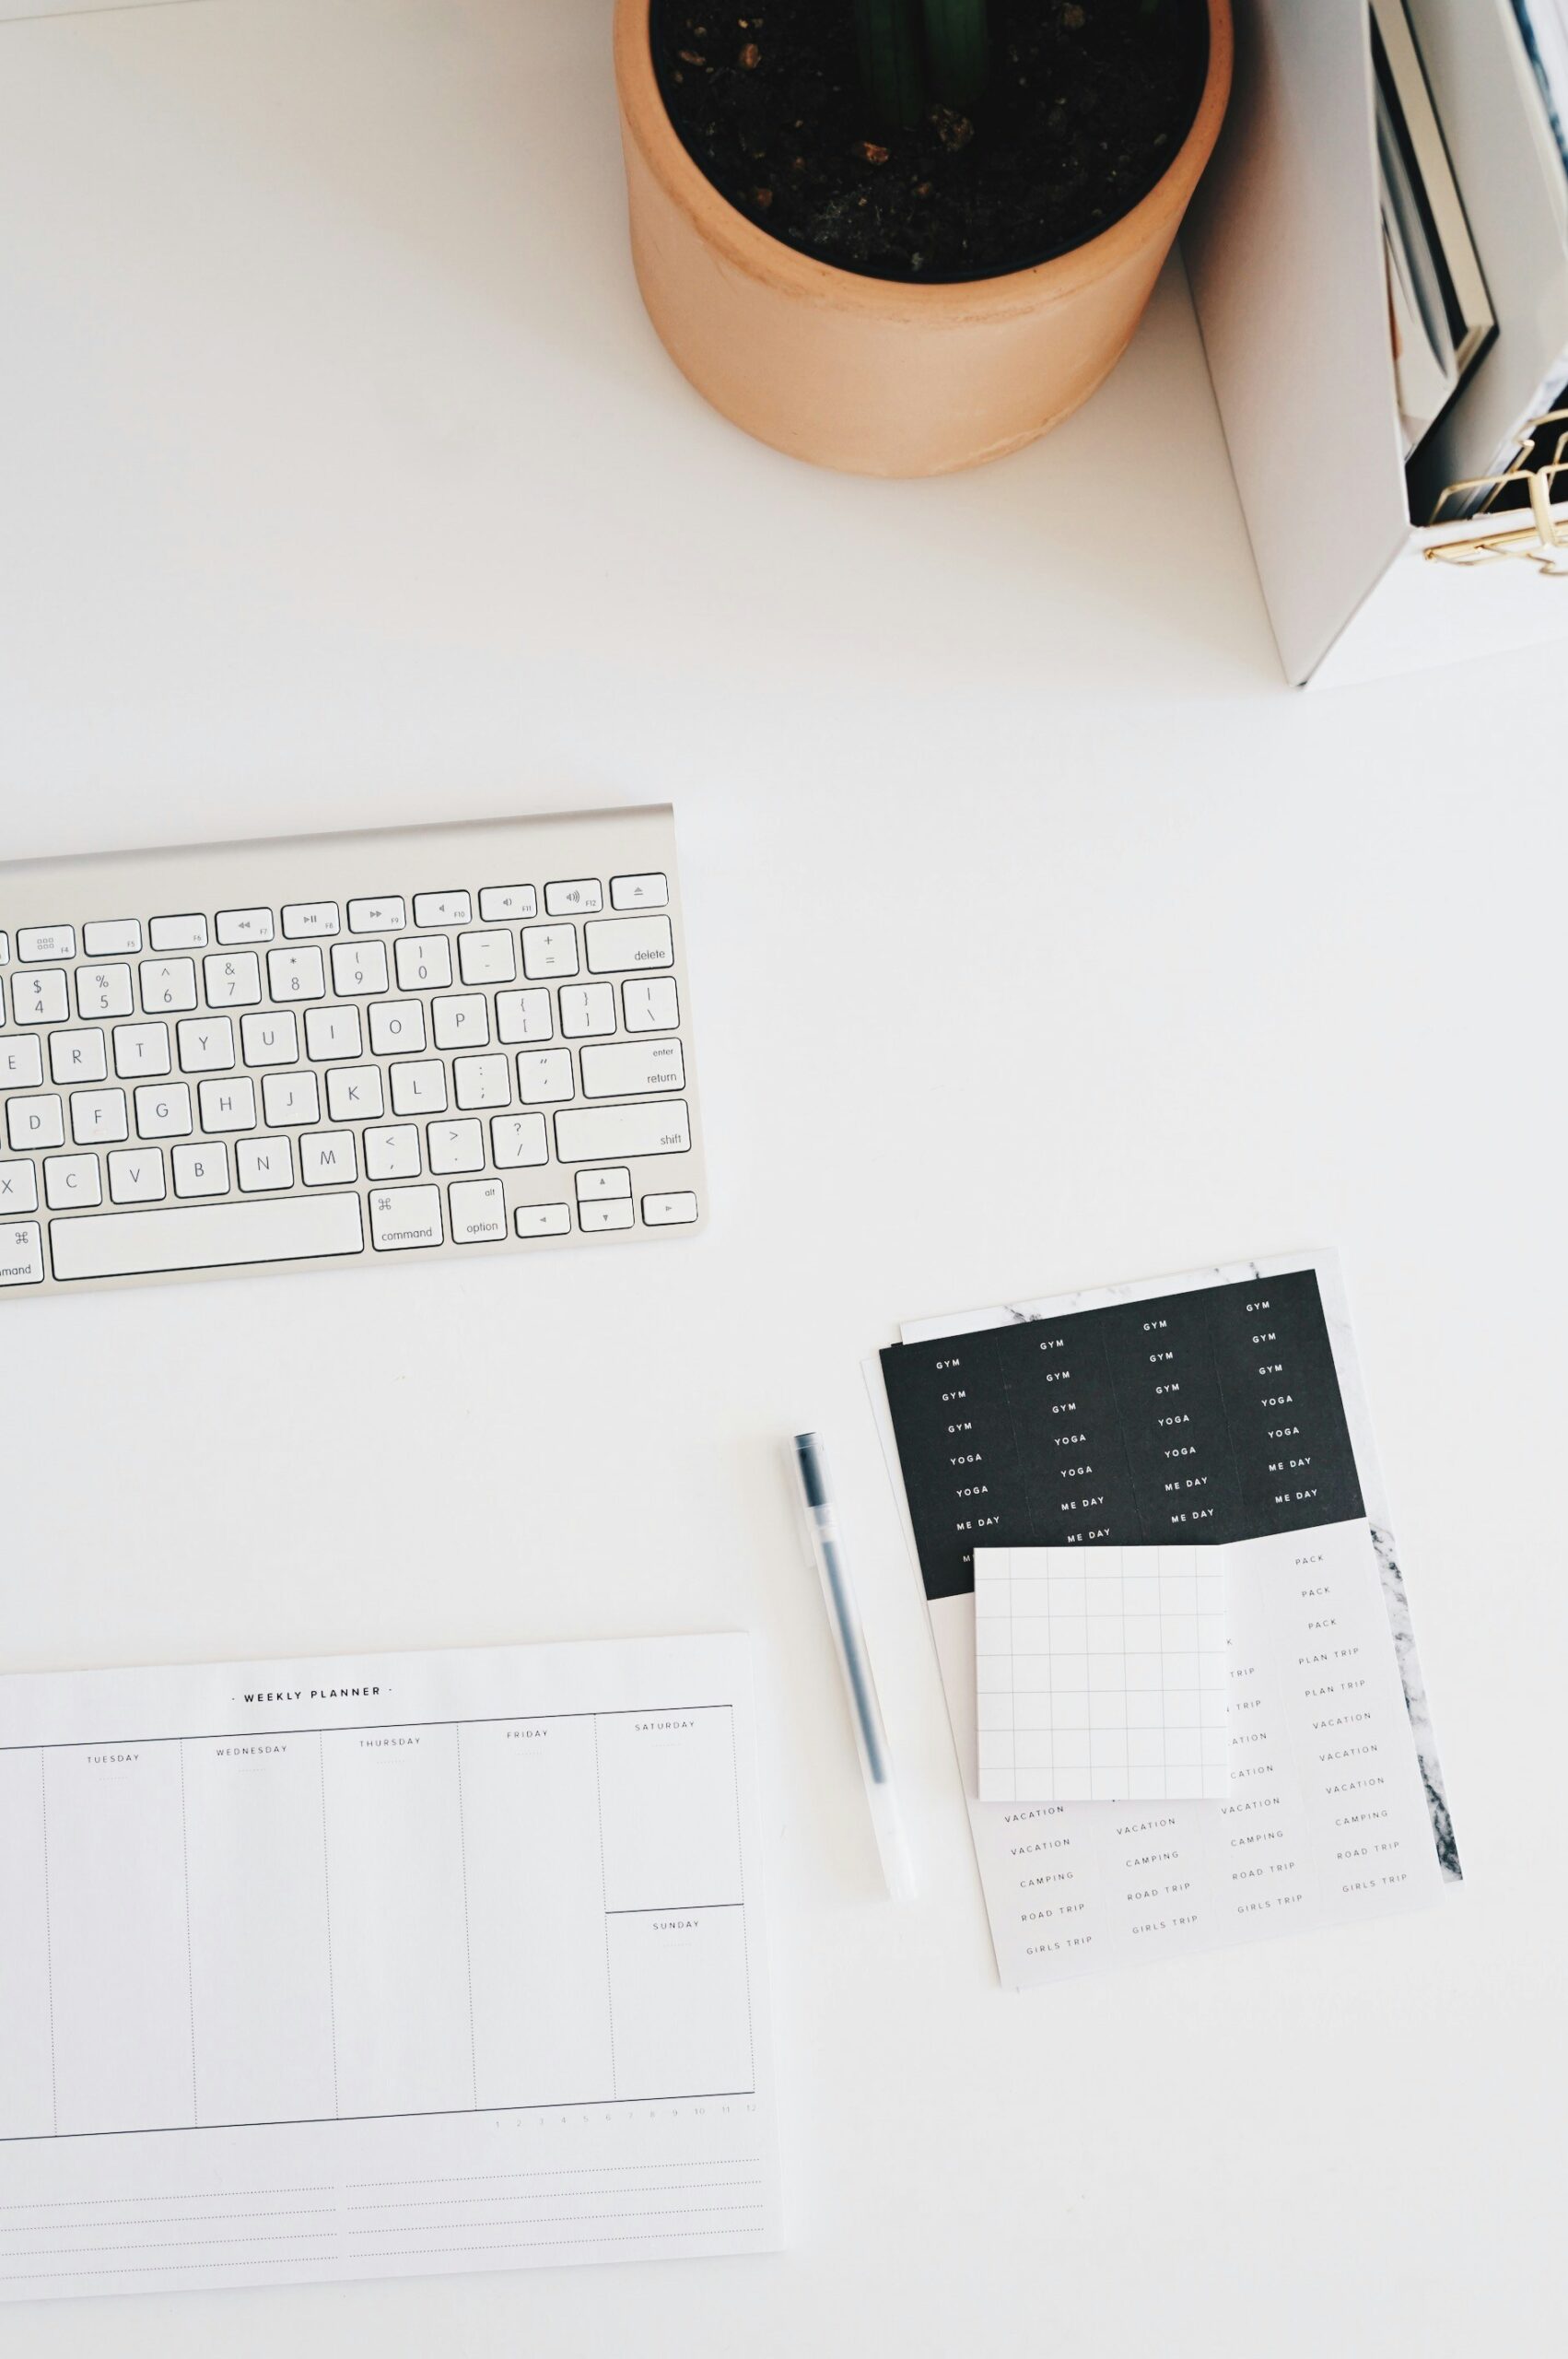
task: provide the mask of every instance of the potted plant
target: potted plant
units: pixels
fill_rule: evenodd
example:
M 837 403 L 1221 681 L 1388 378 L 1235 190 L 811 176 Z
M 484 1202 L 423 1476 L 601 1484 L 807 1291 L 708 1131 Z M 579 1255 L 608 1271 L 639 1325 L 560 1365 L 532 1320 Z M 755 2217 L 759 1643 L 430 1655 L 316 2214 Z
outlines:
M 635 266 L 649 313 L 675 362 L 718 409 L 763 440 L 813 462 L 872 475 L 919 476 L 972 465 L 1014 449 L 1055 425 L 1093 393 L 1127 346 L 1217 135 L 1228 94 L 1233 48 L 1229 0 L 617 0 L 614 43 Z

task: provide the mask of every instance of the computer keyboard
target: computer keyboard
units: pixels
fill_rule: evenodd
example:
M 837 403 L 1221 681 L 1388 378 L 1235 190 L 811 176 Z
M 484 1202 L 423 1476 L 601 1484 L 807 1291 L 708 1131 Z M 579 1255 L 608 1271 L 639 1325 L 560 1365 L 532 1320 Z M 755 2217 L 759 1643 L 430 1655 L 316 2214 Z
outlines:
M 702 1224 L 707 1193 L 688 1051 L 687 1001 L 671 811 L 649 808 L 0 865 L 0 1292 L 14 1296 L 310 1263 L 362 1266 L 689 1232 Z

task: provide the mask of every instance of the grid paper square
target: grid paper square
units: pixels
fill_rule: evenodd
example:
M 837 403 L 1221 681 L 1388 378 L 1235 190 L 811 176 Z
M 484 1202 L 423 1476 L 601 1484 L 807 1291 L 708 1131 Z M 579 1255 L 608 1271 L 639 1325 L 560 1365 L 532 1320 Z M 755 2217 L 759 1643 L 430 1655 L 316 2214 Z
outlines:
M 975 1550 L 979 1795 L 985 1801 L 1225 1799 L 1229 1791 L 1227 1634 L 1222 1550 L 1186 1545 L 1129 1548 L 1089 1546 Z

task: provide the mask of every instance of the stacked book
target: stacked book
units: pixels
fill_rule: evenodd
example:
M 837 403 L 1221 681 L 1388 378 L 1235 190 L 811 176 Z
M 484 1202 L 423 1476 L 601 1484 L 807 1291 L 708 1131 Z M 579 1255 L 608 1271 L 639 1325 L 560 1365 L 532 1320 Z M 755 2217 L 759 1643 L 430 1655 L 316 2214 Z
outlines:
M 1568 398 L 1568 0 L 1371 0 L 1384 250 L 1399 411 L 1414 519 L 1440 521 L 1527 501 L 1526 470 L 1568 455 L 1568 420 L 1559 415 Z M 1448 21 L 1453 8 L 1498 11 L 1507 65 L 1493 91 L 1457 86 Z

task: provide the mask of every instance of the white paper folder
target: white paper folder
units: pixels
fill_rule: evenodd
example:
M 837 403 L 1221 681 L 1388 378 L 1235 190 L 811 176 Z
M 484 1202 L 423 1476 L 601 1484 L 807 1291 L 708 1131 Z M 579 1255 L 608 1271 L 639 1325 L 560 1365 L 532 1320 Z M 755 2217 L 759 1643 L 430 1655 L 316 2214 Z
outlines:
M 1264 592 L 1285 670 L 1294 683 L 1336 684 L 1568 635 L 1568 478 L 1559 475 L 1531 511 L 1471 515 L 1436 527 L 1412 520 L 1403 463 L 1383 257 L 1369 0 L 1236 0 L 1236 74 L 1230 117 L 1188 220 L 1183 245 L 1213 383 Z M 1411 13 L 1498 317 L 1498 341 L 1480 364 L 1464 429 L 1471 443 L 1501 444 L 1537 397 L 1544 407 L 1561 317 L 1568 346 L 1568 252 L 1561 162 L 1541 147 L 1510 0 L 1411 0 Z M 1492 473 L 1500 452 L 1464 464 L 1457 408 L 1438 464 L 1457 475 Z

